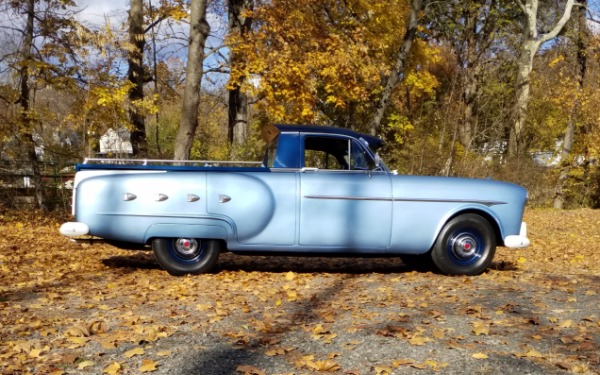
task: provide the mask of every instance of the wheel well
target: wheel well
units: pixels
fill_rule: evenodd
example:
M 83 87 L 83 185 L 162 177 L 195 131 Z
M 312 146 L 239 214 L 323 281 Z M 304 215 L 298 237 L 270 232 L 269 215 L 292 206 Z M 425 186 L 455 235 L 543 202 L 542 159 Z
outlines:
M 494 231 L 495 236 L 497 245 L 502 246 L 504 242 L 500 230 L 499 226 L 496 220 L 489 214 L 485 212 L 474 209 L 469 209 L 471 210 L 466 210 L 458 212 L 451 217 L 450 217 L 448 221 L 453 219 L 458 216 L 465 214 L 475 214 L 480 216 L 484 218 L 492 227 Z

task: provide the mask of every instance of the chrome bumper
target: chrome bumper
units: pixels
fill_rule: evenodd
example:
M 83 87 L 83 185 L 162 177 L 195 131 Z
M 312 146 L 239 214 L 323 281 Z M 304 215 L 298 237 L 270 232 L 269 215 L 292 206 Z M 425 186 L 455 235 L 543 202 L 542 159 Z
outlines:
M 525 222 L 522 222 L 520 231 L 519 235 L 510 235 L 504 238 L 504 246 L 510 248 L 524 248 L 530 246 L 530 241 L 527 237 L 527 226 Z

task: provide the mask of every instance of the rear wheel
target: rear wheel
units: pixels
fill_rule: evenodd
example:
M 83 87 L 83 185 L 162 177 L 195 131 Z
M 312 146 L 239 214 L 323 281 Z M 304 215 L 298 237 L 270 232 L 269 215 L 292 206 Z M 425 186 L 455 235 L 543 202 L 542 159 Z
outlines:
M 433 262 L 438 269 L 445 274 L 454 275 L 476 275 L 480 274 L 488 268 L 494 256 L 496 247 L 496 239 L 494 230 L 490 223 L 482 217 L 476 214 L 465 214 L 456 217 L 448 222 L 441 231 L 435 243 L 431 254 Z
M 166 270 L 172 275 L 180 276 L 187 274 L 198 274 L 207 272 L 211 270 L 217 262 L 221 248 L 221 243 L 217 240 L 205 240 L 189 238 L 160 238 L 153 240 L 152 247 L 155 257 L 160 266 Z

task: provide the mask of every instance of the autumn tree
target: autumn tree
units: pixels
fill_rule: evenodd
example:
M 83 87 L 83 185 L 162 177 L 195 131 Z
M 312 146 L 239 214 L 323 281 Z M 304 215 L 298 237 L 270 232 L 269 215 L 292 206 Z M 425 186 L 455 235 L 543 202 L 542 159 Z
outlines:
M 527 117 L 527 111 L 530 95 L 530 78 L 533 67 L 533 60 L 541 45 L 555 38 L 561 31 L 571 16 L 571 11 L 575 4 L 575 0 L 567 0 L 561 16 L 555 24 L 550 27 L 550 31 L 541 34 L 538 28 L 538 22 L 539 0 L 515 0 L 522 13 L 522 39 L 519 50 L 519 55 L 517 63 L 515 110 L 515 120 L 510 131 L 510 136 L 508 146 L 508 152 L 509 156 L 514 156 L 519 152 L 523 152 L 520 148 L 522 144 L 522 133 L 526 123 Z
M 144 65 L 144 56 L 146 43 L 144 29 L 144 8 L 143 0 L 131 0 L 128 18 L 130 47 L 127 58 L 128 66 L 128 79 L 132 84 L 129 91 L 129 98 L 130 102 L 135 103 L 144 99 L 144 84 L 150 80 L 150 78 Z M 145 157 L 147 153 L 147 146 L 144 114 L 131 104 L 129 111 L 129 116 L 132 127 L 131 136 L 131 140 L 134 156 Z
M 39 142 L 45 121 L 36 110 L 33 92 L 43 88 L 69 89 L 73 87 L 78 74 L 77 51 L 82 44 L 83 27 L 75 21 L 73 12 L 74 2 L 67 0 L 46 1 L 42 3 L 32 0 L 21 0 L 19 1 L 4 1 L 0 3 L 7 18 L 12 21 L 12 25 L 3 29 L 5 33 L 21 38 L 21 47 L 9 56 L 4 56 L 17 78 L 15 93 L 18 116 L 16 117 L 14 131 L 11 137 L 17 141 L 31 168 L 33 184 L 38 207 L 42 209 L 46 209 L 40 163 L 41 151 L 44 147 Z
M 192 0 L 190 11 L 190 26 L 185 85 L 182 107 L 181 119 L 177 135 L 175 140 L 174 155 L 174 160 L 184 160 L 189 159 L 191 148 L 198 124 L 198 106 L 200 102 L 200 91 L 203 72 L 204 52 L 205 45 L 210 29 L 206 16 L 207 12 L 207 0 Z
M 246 61 L 246 57 L 234 48 L 229 51 L 229 63 L 232 68 L 228 88 L 229 93 L 228 108 L 228 137 L 229 141 L 232 146 L 238 146 L 244 143 L 247 137 L 248 127 L 248 97 L 246 92 L 241 88 L 247 78 L 244 74 Z M 252 22 L 252 12 L 254 4 L 254 0 L 228 0 L 227 4 L 228 8 L 229 37 L 230 43 L 234 44 L 238 41 L 242 41 L 251 30 Z
M 410 3 L 410 9 L 408 13 L 408 18 L 406 22 L 406 30 L 403 37 L 401 46 L 396 55 L 394 64 L 388 75 L 384 81 L 382 93 L 375 110 L 370 126 L 370 131 L 372 135 L 376 134 L 380 128 L 383 116 L 389 104 L 392 92 L 397 85 L 400 77 L 405 75 L 406 62 L 416 35 L 418 24 L 418 17 L 423 5 L 426 0 L 412 0 Z
M 128 96 L 129 103 L 128 107 L 129 121 L 132 129 L 131 134 L 131 140 L 134 156 L 146 157 L 148 152 L 147 145 L 145 118 L 148 114 L 151 100 L 145 99 L 144 84 L 154 80 L 155 88 L 158 83 L 157 74 L 157 52 L 155 27 L 167 19 L 178 21 L 187 16 L 182 1 L 178 0 L 161 0 L 155 7 L 150 0 L 146 6 L 143 0 L 131 0 L 128 16 L 128 41 L 125 48 L 127 54 L 128 72 L 128 79 L 131 84 Z M 152 63 L 154 67 L 153 74 L 145 58 L 148 36 L 152 42 Z
M 565 202 L 565 186 L 573 163 L 572 156 L 573 146 L 574 148 L 576 124 L 582 104 L 584 92 L 584 88 L 588 66 L 588 48 L 591 33 L 588 24 L 586 15 L 587 9 L 586 10 L 587 1 L 583 0 L 580 7 L 577 9 L 574 25 L 573 40 L 575 48 L 576 63 L 575 84 L 575 90 L 573 104 L 569 112 L 567 124 L 562 142 L 561 153 L 561 162 L 559 176 L 556 186 L 556 193 L 553 204 L 554 208 L 563 209 Z
M 258 107 L 272 121 L 308 123 L 325 123 L 369 132 L 374 112 L 386 82 L 390 82 L 391 88 L 395 82 L 381 79 L 389 76 L 396 63 L 399 52 L 406 59 L 408 44 L 404 43 L 408 20 L 418 18 L 418 10 L 413 12 L 413 18 L 408 17 L 412 6 L 405 1 L 392 0 L 383 2 L 345 1 L 333 0 L 321 1 L 309 0 L 295 1 L 283 1 L 258 3 L 254 9 L 252 31 L 246 40 L 231 46 L 235 53 L 246 56 L 247 62 L 243 71 L 234 73 L 246 77 L 252 77 L 252 83 L 244 86 L 253 98 L 260 100 Z M 408 76 L 412 62 L 403 71 L 394 74 Z M 429 48 L 424 44 L 418 44 L 417 49 Z M 410 31 L 406 41 L 412 41 Z M 415 2 L 419 9 L 421 2 Z M 414 27 L 407 28 L 414 31 Z

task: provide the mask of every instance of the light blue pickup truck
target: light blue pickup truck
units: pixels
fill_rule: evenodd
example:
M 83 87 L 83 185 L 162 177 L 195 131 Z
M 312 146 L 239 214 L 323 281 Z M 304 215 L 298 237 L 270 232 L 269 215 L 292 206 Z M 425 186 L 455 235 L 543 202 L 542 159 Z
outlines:
M 482 273 L 491 263 L 497 245 L 516 248 L 529 246 L 525 223 L 521 222 L 528 194 L 522 186 L 490 180 L 399 175 L 386 167 L 375 151 L 383 144 L 378 138 L 339 128 L 314 126 L 276 125 L 267 132 L 268 145 L 263 162 L 234 166 L 225 162 L 93 159 L 77 165 L 73 196 L 74 222 L 64 223 L 59 231 L 64 235 L 77 238 L 91 236 L 124 248 L 152 248 L 158 263 L 172 275 L 207 272 L 216 264 L 220 252 L 227 251 L 240 254 L 399 255 L 408 265 L 431 264 L 443 273 L 453 275 L 474 275 Z

